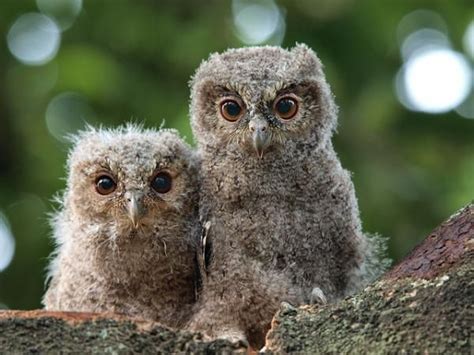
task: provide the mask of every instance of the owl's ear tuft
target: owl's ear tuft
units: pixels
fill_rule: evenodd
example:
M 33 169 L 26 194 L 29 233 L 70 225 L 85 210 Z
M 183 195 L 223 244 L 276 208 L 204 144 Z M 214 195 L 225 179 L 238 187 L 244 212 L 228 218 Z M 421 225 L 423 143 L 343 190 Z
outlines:
M 308 75 L 313 75 L 318 74 L 319 76 L 322 72 L 322 64 L 320 60 L 315 53 L 310 47 L 303 43 L 296 43 L 295 47 L 291 48 L 291 53 L 294 55 L 296 63 L 297 63 L 298 67 Z

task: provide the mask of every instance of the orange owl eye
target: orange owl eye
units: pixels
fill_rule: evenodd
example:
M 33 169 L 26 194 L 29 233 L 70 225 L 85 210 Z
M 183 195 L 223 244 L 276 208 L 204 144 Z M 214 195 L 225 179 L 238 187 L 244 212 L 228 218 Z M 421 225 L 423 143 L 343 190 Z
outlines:
M 274 106 L 274 112 L 282 119 L 287 120 L 293 118 L 296 114 L 298 110 L 298 103 L 296 99 L 290 96 L 285 96 L 275 101 Z
M 103 195 L 107 195 L 115 191 L 116 187 L 117 186 L 115 182 L 110 176 L 106 175 L 100 175 L 96 180 L 95 187 L 96 185 L 96 190 L 99 194 Z
M 223 118 L 229 121 L 234 122 L 238 120 L 242 115 L 243 113 L 243 109 L 242 107 L 237 101 L 233 100 L 226 100 L 221 103 L 220 107 L 220 111 Z

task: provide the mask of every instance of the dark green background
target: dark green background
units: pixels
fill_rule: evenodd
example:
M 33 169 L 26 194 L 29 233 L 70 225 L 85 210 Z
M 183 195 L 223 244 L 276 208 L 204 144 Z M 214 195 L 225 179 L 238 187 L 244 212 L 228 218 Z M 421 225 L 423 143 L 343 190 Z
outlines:
M 64 187 L 64 165 L 68 146 L 54 138 L 48 131 L 45 122 L 45 111 L 50 100 L 62 92 L 76 92 L 84 97 L 95 113 L 86 120 L 94 124 L 115 125 L 132 120 L 157 127 L 166 119 L 165 126 L 178 128 L 192 142 L 187 113 L 189 92 L 187 83 L 194 70 L 209 53 L 243 45 L 234 34 L 230 1 L 138 1 L 86 0 L 73 26 L 63 33 L 60 50 L 54 60 L 43 66 L 27 66 L 20 63 L 8 52 L 6 34 L 18 15 L 38 10 L 34 1 L 0 1 L 0 210 L 9 220 L 17 245 L 13 262 L 0 276 L 0 302 L 11 308 L 29 309 L 39 307 L 48 255 L 52 250 L 47 213 L 53 211 L 52 196 Z M 308 0 L 292 1 L 276 1 L 286 12 L 286 33 L 282 45 L 291 46 L 296 42 L 305 42 L 317 51 L 325 65 L 328 78 L 341 108 L 339 133 L 334 141 L 344 166 L 353 172 L 365 230 L 390 237 L 390 255 L 398 260 L 447 216 L 473 199 L 474 192 L 474 120 L 465 119 L 452 112 L 438 115 L 410 112 L 399 103 L 394 92 L 394 77 L 402 64 L 396 33 L 397 24 L 405 14 L 420 8 L 435 10 L 445 19 L 455 51 L 462 51 L 462 37 L 469 22 L 473 19 L 472 0 L 459 1 L 433 0 L 419 1 L 341 0 L 312 1 Z M 57 75 L 48 89 L 48 80 Z

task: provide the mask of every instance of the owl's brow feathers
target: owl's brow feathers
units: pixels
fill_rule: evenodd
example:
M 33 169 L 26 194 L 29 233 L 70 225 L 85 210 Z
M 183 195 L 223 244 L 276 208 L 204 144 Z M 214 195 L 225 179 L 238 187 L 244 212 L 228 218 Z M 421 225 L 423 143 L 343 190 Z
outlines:
M 293 93 L 300 97 L 308 95 L 313 96 L 313 99 L 319 99 L 319 89 L 316 81 L 302 81 L 304 82 L 287 84 L 283 82 L 277 82 L 268 89 L 264 91 L 263 96 L 261 100 L 268 103 L 273 102 L 274 99 L 281 95 Z M 219 84 L 209 81 L 204 87 L 207 97 L 211 103 L 215 104 L 219 103 L 219 100 L 227 96 L 235 96 L 245 101 L 245 98 L 252 97 L 252 86 L 259 86 L 259 81 L 249 82 L 254 85 L 247 85 L 229 83 L 225 85 Z
M 121 170 L 121 166 L 113 162 L 108 158 L 103 158 L 101 159 L 95 159 L 87 160 L 83 161 L 78 164 L 79 170 L 81 173 L 87 176 L 92 176 L 102 172 L 116 173 Z M 174 172 L 175 168 L 183 168 L 180 166 L 176 167 L 177 161 L 176 163 L 177 155 L 166 155 L 157 159 L 156 165 L 149 171 L 150 179 L 158 170 L 169 170 L 174 173 L 173 176 L 175 177 L 180 175 L 178 171 Z

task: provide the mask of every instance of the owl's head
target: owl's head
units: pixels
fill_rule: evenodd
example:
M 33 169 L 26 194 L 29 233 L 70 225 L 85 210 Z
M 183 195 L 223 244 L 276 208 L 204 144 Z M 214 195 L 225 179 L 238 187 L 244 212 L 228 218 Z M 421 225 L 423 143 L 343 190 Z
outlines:
M 129 125 L 111 130 L 90 128 L 78 134 L 74 139 L 74 146 L 68 158 L 68 175 L 65 203 L 66 207 L 72 211 L 73 215 L 79 217 L 84 223 L 114 226 L 115 231 L 136 229 L 155 228 L 157 223 L 174 215 L 183 216 L 189 215 L 197 205 L 197 162 L 189 146 L 172 130 L 144 130 L 137 126 Z
M 300 43 L 290 50 L 269 46 L 232 49 L 220 54 L 214 54 L 206 61 L 201 64 L 191 82 L 192 90 L 191 105 L 192 125 L 199 147 L 212 147 L 213 151 L 224 152 L 242 151 L 259 158 L 270 154 L 275 155 L 283 151 L 294 151 L 302 143 L 310 144 L 316 148 L 330 138 L 336 125 L 337 110 L 328 84 L 323 73 L 321 62 L 310 48 Z

